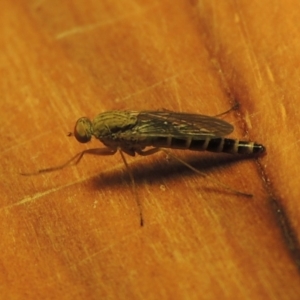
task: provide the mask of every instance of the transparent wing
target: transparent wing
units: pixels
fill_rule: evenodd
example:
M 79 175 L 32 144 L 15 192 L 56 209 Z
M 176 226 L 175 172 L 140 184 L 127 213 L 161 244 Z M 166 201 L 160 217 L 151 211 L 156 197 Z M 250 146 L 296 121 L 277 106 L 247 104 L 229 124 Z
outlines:
M 135 127 L 135 131 L 140 135 L 155 136 L 163 136 L 167 135 L 178 136 L 192 136 L 195 138 L 218 137 L 227 135 L 233 131 L 233 126 L 230 124 L 218 118 L 198 114 L 180 113 L 168 111 L 143 111 L 139 112 L 133 112 L 137 117 L 138 122 Z

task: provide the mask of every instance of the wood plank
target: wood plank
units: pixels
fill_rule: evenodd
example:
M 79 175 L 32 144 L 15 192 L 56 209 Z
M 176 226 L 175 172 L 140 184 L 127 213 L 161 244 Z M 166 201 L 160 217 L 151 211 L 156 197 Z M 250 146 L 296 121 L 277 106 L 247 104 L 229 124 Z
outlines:
M 35 1 L 15 2 L 3 0 L 0 15 L 0 62 L 1 78 L 0 82 L 1 158 L 0 170 L 1 216 L 1 293 L 8 299 L 263 299 L 299 299 L 299 249 L 300 215 L 298 179 L 299 175 L 299 101 L 300 5 L 298 1 L 183 1 L 124 1 Z M 259 159 L 244 159 L 236 156 L 180 151 L 171 152 L 207 174 L 207 179 L 199 176 L 162 153 L 147 157 L 127 158 L 135 179 L 146 225 L 139 227 L 139 216 L 130 180 L 119 155 L 99 157 L 87 156 L 77 166 L 37 176 L 23 177 L 18 172 L 29 172 L 62 163 L 84 149 L 103 146 L 96 139 L 86 146 L 67 136 L 80 116 L 93 117 L 104 111 L 119 109 L 166 109 L 213 115 L 225 111 L 237 102 L 240 106 L 235 112 L 227 114 L 224 119 L 236 126 L 232 137 L 264 143 L 268 153 Z M 251 199 L 237 196 L 226 191 L 212 180 L 217 180 L 234 188 L 255 195 Z

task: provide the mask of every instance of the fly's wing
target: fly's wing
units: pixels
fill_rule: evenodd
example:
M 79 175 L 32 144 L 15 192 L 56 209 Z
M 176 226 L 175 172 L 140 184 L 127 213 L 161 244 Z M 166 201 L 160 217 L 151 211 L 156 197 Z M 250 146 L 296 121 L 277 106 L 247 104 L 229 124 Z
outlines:
M 202 139 L 208 137 L 221 137 L 227 135 L 233 131 L 233 126 L 230 124 L 220 119 L 213 117 L 198 114 L 180 113 L 165 111 L 142 111 L 137 114 L 137 125 L 135 126 L 136 134 L 148 136 L 163 136 L 170 135 L 175 137 L 192 136 L 195 138 Z

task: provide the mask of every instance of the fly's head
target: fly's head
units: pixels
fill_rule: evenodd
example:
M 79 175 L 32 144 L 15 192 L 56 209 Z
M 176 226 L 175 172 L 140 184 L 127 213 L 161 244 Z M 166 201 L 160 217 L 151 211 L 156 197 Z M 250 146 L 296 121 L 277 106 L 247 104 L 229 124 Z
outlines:
M 86 143 L 90 141 L 92 136 L 93 129 L 91 120 L 85 117 L 81 117 L 83 118 L 78 119 L 75 125 L 74 131 L 74 135 L 78 142 L 82 143 Z

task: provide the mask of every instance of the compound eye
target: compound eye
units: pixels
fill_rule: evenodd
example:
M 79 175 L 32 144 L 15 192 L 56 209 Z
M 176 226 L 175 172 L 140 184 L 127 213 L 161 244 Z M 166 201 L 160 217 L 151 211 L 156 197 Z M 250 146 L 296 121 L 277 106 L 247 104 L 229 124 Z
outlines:
M 91 121 L 87 118 L 85 117 L 81 117 L 83 118 L 78 119 L 75 125 L 74 132 L 75 137 L 79 143 L 86 143 L 90 141 L 91 139 L 91 133 L 92 125 Z

